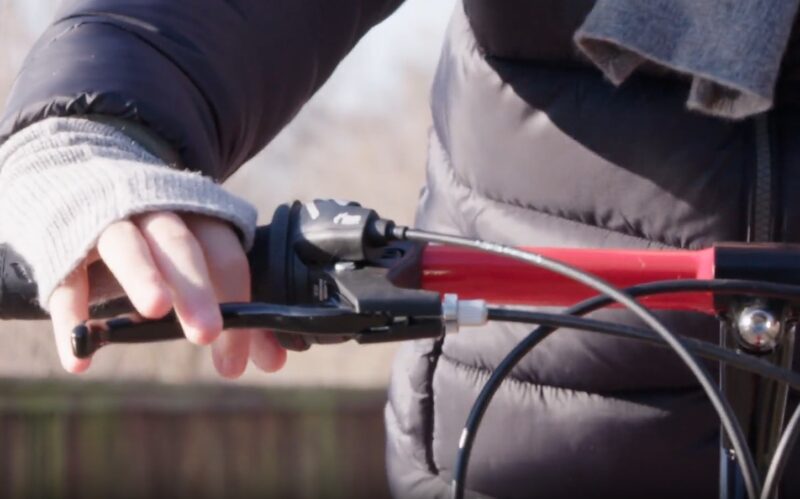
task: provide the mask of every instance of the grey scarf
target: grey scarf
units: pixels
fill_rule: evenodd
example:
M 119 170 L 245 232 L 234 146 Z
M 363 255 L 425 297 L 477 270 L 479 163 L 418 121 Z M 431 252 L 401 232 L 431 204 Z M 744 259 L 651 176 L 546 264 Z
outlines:
M 766 111 L 772 106 L 775 88 L 782 58 L 787 46 L 800 0 L 598 0 L 575 36 L 578 46 L 606 75 L 613 83 L 620 84 L 641 65 L 646 62 L 688 75 L 692 81 L 687 106 L 710 115 L 739 119 Z

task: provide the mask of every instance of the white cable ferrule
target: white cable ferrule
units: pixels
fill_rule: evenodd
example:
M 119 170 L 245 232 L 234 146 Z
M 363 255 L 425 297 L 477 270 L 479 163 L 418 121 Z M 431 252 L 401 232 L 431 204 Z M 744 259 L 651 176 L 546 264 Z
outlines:
M 488 308 L 484 300 L 459 300 L 457 295 L 453 294 L 445 294 L 442 303 L 442 314 L 446 333 L 453 333 L 457 332 L 461 326 L 479 326 L 488 323 Z
M 459 300 L 458 303 L 457 319 L 459 326 L 478 326 L 486 324 L 488 321 L 488 308 L 485 300 Z

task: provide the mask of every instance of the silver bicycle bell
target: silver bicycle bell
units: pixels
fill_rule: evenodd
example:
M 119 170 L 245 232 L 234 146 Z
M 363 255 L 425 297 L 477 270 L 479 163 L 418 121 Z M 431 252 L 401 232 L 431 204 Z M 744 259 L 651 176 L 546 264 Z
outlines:
M 780 320 L 770 311 L 761 307 L 755 306 L 745 307 L 738 315 L 737 328 L 739 333 L 740 339 L 745 347 L 760 352 L 766 352 L 776 348 L 782 328 Z

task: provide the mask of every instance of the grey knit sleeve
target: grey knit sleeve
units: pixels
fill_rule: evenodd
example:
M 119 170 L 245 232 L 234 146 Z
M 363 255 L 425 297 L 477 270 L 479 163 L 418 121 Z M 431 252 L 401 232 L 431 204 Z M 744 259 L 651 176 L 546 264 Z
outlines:
M 39 302 L 44 308 L 52 291 L 86 256 L 103 230 L 112 223 L 143 212 L 160 211 L 190 212 L 214 216 L 228 221 L 238 230 L 246 249 L 252 244 L 257 213 L 251 205 L 226 191 L 212 180 L 197 173 L 171 168 L 117 128 L 108 124 L 77 118 L 52 118 L 27 127 L 10 138 L 0 149 L 0 241 L 9 244 L 31 264 L 39 287 Z

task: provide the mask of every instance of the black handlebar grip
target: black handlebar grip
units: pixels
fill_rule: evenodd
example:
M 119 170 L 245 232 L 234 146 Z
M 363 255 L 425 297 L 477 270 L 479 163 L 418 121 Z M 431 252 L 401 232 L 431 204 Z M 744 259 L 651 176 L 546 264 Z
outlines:
M 270 225 L 257 227 L 253 245 L 248 254 L 251 278 L 251 297 L 252 301 L 271 302 L 270 298 L 274 295 L 269 279 L 272 274 L 270 267 L 271 262 L 269 261 L 271 236 Z
M 33 276 L 33 272 L 28 262 L 11 248 L 4 244 L 0 244 L 0 320 L 41 320 L 49 317 L 39 304 L 37 297 L 38 288 Z M 92 306 L 89 314 L 93 317 L 107 317 L 132 311 L 133 307 L 127 298 L 121 298 Z
M 39 305 L 37 299 L 37 286 L 34 280 L 30 265 L 18 254 L 11 248 L 4 244 L 0 248 L 0 298 L 0 319 L 6 320 L 15 319 L 39 319 L 46 318 L 47 314 Z

